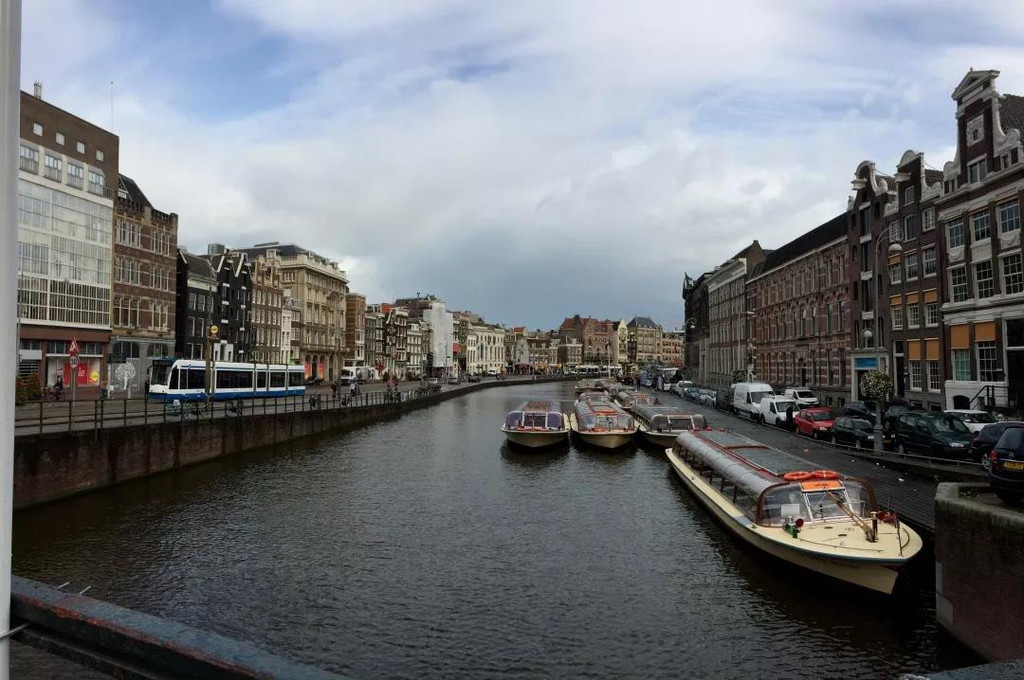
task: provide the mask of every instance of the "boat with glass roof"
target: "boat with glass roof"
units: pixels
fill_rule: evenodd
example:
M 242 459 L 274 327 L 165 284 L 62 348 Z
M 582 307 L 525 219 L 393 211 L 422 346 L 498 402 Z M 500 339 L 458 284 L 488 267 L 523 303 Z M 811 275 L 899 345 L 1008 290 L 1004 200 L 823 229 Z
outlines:
M 632 390 L 624 387 L 615 392 L 614 399 L 621 407 L 630 412 L 634 412 L 635 408 L 640 405 L 652 405 L 654 400 L 651 395 L 638 390 Z
M 633 412 L 638 424 L 638 430 L 643 438 L 650 443 L 670 447 L 680 433 L 686 431 L 703 430 L 709 426 L 703 415 L 688 413 L 676 406 L 658 406 L 647 404 L 639 404 L 634 407 Z
M 577 395 L 587 392 L 598 391 L 601 389 L 599 386 L 600 381 L 596 379 L 582 379 L 577 382 L 575 386 L 575 391 Z
M 574 404 L 574 411 L 570 415 L 570 428 L 582 442 L 597 448 L 614 449 L 624 446 L 630 442 L 636 430 L 635 419 L 606 397 L 602 399 L 581 398 Z
M 526 448 L 541 448 L 566 443 L 569 433 L 568 420 L 557 402 L 533 400 L 524 402 L 508 414 L 501 429 L 509 443 Z
M 678 476 L 699 501 L 733 533 L 763 551 L 788 562 L 832 578 L 886 594 L 892 593 L 900 570 L 922 549 L 922 538 L 894 514 L 878 511 L 872 484 L 828 470 L 811 470 L 815 466 L 800 458 L 735 433 L 723 431 L 681 432 L 666 453 Z

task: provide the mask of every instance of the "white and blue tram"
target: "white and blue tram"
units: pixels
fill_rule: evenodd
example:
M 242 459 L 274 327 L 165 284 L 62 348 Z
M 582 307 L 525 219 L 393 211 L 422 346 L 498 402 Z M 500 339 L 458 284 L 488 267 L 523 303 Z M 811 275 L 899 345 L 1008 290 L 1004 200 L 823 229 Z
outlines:
M 213 390 L 207 388 L 207 366 L 205 360 L 168 359 L 154 359 L 150 372 L 149 398 L 158 401 L 182 401 L 203 399 L 210 391 L 212 397 L 217 400 L 290 396 L 305 394 L 305 375 L 303 365 L 283 365 L 247 363 L 216 362 L 212 367 L 214 373 Z

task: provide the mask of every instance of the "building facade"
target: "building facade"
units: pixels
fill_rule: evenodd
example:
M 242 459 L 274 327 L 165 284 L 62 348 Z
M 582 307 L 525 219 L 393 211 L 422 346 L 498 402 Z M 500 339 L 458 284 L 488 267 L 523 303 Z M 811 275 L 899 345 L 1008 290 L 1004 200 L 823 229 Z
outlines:
M 426 368 L 426 353 L 424 350 L 424 336 L 423 327 L 419 321 L 410 321 L 408 325 L 407 336 L 407 356 L 408 354 L 406 377 L 411 380 L 417 380 L 421 379 L 425 376 Z
M 627 323 L 629 335 L 627 342 L 627 351 L 630 364 L 641 366 L 657 361 L 661 351 L 662 335 L 662 327 L 647 317 L 635 317 Z
M 209 344 L 212 340 L 210 333 L 210 326 L 215 324 L 213 317 L 219 289 L 217 276 L 209 260 L 179 249 L 176 264 L 175 342 L 174 355 L 179 358 L 192 359 L 205 359 L 209 352 Z
M 672 366 L 683 367 L 685 359 L 685 332 L 676 330 L 677 331 L 663 331 L 662 346 L 660 358 L 660 362 Z
M 281 354 L 283 363 L 292 364 L 300 363 L 301 351 L 300 340 L 297 333 L 293 331 L 293 327 L 298 328 L 301 324 L 301 304 L 292 296 L 290 288 L 282 288 L 281 328 Z
M 409 317 L 407 308 L 389 304 L 381 304 L 380 308 L 383 315 L 384 339 L 384 358 L 383 363 L 386 371 L 392 376 L 396 376 L 400 379 L 405 379 L 408 367 L 408 335 Z
M 379 304 L 368 304 L 365 308 L 365 345 L 366 365 L 374 378 L 380 377 L 386 368 L 384 362 L 385 358 L 384 329 L 384 315 Z
M 989 405 L 1020 411 L 1024 406 L 1024 262 L 1021 247 L 1021 203 L 1024 199 L 1024 152 L 1020 136 L 1024 126 L 1024 97 L 999 94 L 995 87 L 999 71 L 969 71 L 951 94 L 956 103 L 957 151 L 954 160 L 944 165 L 942 195 L 936 199 L 942 251 L 946 263 L 942 304 L 943 338 L 949 351 L 945 364 L 945 406 L 956 409 Z
M 367 365 L 366 352 L 366 300 L 364 295 L 350 292 L 346 296 L 345 335 L 345 366 L 352 368 L 362 368 Z
M 214 296 L 211 324 L 207 329 L 208 334 L 213 335 L 212 328 L 216 327 L 217 331 L 212 339 L 212 359 L 216 361 L 233 362 L 253 362 L 253 332 L 249 324 L 250 312 L 253 302 L 253 286 L 251 265 L 245 252 L 229 250 L 220 244 L 209 244 L 206 257 L 217 279 L 217 291 Z
M 288 353 L 282 352 L 282 312 L 284 305 L 284 291 L 282 287 L 280 262 L 274 253 L 261 253 L 249 260 L 252 282 L 252 305 L 247 308 L 248 318 L 247 324 L 252 340 L 249 360 L 261 363 L 279 364 L 288 362 Z
M 280 262 L 282 287 L 288 290 L 301 307 L 301 320 L 298 325 L 292 319 L 292 333 L 299 338 L 301 360 L 305 367 L 307 376 L 330 381 L 336 378 L 344 362 L 345 332 L 345 298 L 348 292 L 348 277 L 335 261 L 294 244 L 261 243 L 241 251 L 252 259 L 261 254 L 278 258 Z
M 706 360 L 708 351 L 709 327 L 709 307 L 707 281 L 709 274 L 705 273 L 695 279 L 691 279 L 688 275 L 684 276 L 683 292 L 686 338 L 686 363 L 690 378 L 700 385 L 708 385 L 708 364 Z
M 177 215 L 156 210 L 134 180 L 120 174 L 115 206 L 113 238 L 112 327 L 109 373 L 113 389 L 130 389 L 138 394 L 147 377 L 154 358 L 174 356 L 175 338 L 177 262 Z
M 78 397 L 98 396 L 100 386 L 107 381 L 111 330 L 113 217 L 118 178 L 119 137 L 42 100 L 41 86 L 37 84 L 35 95 L 20 93 L 20 149 L 18 183 L 18 304 L 19 376 L 37 375 L 42 385 L 54 386 L 58 381 L 70 391 L 73 380 Z M 72 339 L 78 342 L 80 353 L 78 368 L 72 371 L 70 357 Z
M 817 394 L 824 406 L 843 407 L 851 397 L 847 366 L 850 349 L 850 333 L 848 319 L 849 289 L 847 274 L 849 251 L 846 214 L 842 214 L 769 253 L 747 282 L 748 307 L 751 311 L 754 367 L 752 379 L 770 383 L 778 389 L 807 386 Z
M 747 379 L 751 371 L 748 313 L 746 295 L 746 281 L 751 272 L 764 261 L 765 252 L 756 239 L 751 244 L 707 275 L 706 283 L 708 299 L 708 335 L 706 384 L 723 390 L 740 378 Z
M 469 328 L 469 336 L 467 340 L 467 367 L 470 374 L 480 375 L 502 373 L 505 366 L 505 329 L 498 325 L 479 323 L 472 323 Z

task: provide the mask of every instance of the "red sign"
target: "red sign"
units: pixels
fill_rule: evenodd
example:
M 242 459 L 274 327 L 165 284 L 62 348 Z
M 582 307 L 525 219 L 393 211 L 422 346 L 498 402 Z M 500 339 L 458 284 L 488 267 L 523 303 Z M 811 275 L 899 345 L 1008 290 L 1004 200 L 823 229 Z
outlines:
M 76 356 L 80 354 L 80 350 L 76 338 L 73 337 L 71 341 L 69 352 L 70 355 Z
M 71 367 L 70 362 L 64 365 L 63 380 L 69 385 L 72 379 L 76 380 L 78 385 L 86 386 L 90 384 L 90 376 L 87 364 L 81 363 L 76 367 Z

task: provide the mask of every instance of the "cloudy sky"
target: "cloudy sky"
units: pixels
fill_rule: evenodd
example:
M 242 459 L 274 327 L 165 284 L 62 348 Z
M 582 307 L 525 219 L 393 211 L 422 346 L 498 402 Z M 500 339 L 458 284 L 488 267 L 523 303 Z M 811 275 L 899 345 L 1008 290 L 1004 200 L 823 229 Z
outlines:
M 296 242 L 340 260 L 355 289 L 377 302 L 428 291 L 494 321 L 548 328 L 573 312 L 614 318 L 645 314 L 670 327 L 682 323 L 681 277 L 710 269 L 754 239 L 775 248 L 845 209 L 850 179 L 859 161 L 870 158 L 889 171 L 906 148 L 922 151 L 933 168 L 951 158 L 954 138 L 952 91 L 969 67 L 1001 69 L 1000 91 L 1024 94 L 1024 4 L 1015 0 L 964 3 L 939 0 L 886 0 L 882 2 L 617 0 L 288 0 L 24 0 L 23 89 L 42 80 L 45 99 L 121 135 L 121 171 L 137 180 L 158 209 L 180 214 L 180 242 L 195 251 L 212 241 L 238 246 L 273 240 Z

